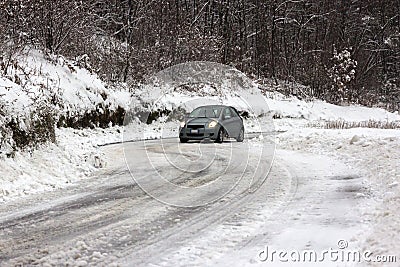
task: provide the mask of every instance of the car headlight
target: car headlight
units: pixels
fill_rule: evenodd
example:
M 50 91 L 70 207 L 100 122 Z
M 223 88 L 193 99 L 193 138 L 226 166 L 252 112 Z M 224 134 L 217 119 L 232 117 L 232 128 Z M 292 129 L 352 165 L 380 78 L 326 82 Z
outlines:
M 183 121 L 180 123 L 180 127 L 183 128 L 184 128 L 186 123 Z
M 218 124 L 217 121 L 211 121 L 208 126 L 209 128 L 213 128 Z

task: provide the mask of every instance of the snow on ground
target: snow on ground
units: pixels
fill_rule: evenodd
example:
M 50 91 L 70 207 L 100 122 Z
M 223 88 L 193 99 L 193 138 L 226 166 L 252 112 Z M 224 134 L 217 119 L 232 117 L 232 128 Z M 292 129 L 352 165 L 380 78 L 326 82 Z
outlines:
M 330 155 L 344 162 L 350 167 L 358 170 L 363 174 L 365 186 L 369 189 L 367 196 L 363 193 L 359 193 L 359 197 L 365 197 L 372 198 L 376 204 L 374 207 L 364 207 L 364 220 L 370 220 L 372 224 L 371 229 L 362 236 L 366 240 L 363 249 L 372 251 L 376 255 L 396 255 L 400 249 L 400 214 L 399 210 L 400 186 L 400 130 L 357 128 L 343 130 L 333 129 L 320 129 L 304 128 L 302 129 L 291 129 L 277 137 L 278 147 L 291 150 L 300 150 L 312 152 L 313 154 Z

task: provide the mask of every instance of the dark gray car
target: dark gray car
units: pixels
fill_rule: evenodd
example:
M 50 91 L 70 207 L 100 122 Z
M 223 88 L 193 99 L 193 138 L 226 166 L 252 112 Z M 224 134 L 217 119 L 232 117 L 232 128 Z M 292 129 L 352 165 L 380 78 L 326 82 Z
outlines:
M 230 106 L 218 105 L 211 105 L 207 106 L 202 106 L 194 109 L 186 119 L 180 124 L 179 134 L 180 142 L 184 143 L 190 140 L 198 140 L 209 139 L 214 140 L 217 142 L 223 142 L 225 138 L 229 137 L 234 138 L 239 142 L 244 141 L 244 130 L 243 121 L 236 109 Z

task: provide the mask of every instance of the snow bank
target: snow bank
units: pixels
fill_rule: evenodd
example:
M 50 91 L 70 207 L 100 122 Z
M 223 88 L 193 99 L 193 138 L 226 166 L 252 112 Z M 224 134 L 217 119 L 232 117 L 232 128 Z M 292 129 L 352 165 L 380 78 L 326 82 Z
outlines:
M 153 104 L 153 110 L 159 110 L 166 109 L 170 111 L 179 108 L 181 108 L 188 112 L 199 106 L 204 105 L 219 104 L 232 106 L 241 111 L 246 111 L 253 117 L 262 116 L 260 115 L 266 114 L 270 111 L 266 101 L 266 99 L 258 99 L 263 95 L 254 93 L 254 94 L 244 91 L 233 91 L 223 87 L 217 90 L 209 86 L 206 86 L 202 89 L 210 89 L 207 94 L 200 95 L 196 92 L 180 91 L 172 91 L 167 94 L 163 94 L 157 99 L 146 99 L 146 102 Z
M 0 77 L 0 93 L 2 100 L 9 104 L 13 104 L 15 113 L 21 113 L 31 106 L 38 96 L 44 95 L 54 97 L 55 105 L 59 110 L 59 115 L 73 115 L 77 116 L 82 115 L 98 106 L 108 107 L 111 111 L 119 107 L 127 108 L 130 100 L 130 95 L 128 92 L 109 88 L 101 81 L 97 75 L 84 68 L 80 67 L 79 62 L 68 60 L 61 56 L 46 56 L 40 51 L 31 49 L 15 59 L 15 64 L 8 67 L 5 77 Z
M 315 154 L 324 154 L 336 157 L 361 173 L 368 191 L 356 194 L 361 198 L 372 198 L 377 205 L 363 207 L 363 220 L 371 222 L 370 229 L 362 236 L 356 237 L 357 241 L 361 241 L 364 250 L 372 251 L 376 255 L 395 255 L 400 249 L 400 205 L 399 201 L 400 193 L 400 131 L 391 129 L 375 129 L 361 128 L 333 130 L 321 129 L 292 129 L 277 136 L 278 147 L 291 150 L 302 150 L 309 151 Z
M 108 87 L 99 79 L 97 75 L 82 67 L 78 61 L 67 60 L 61 56 L 46 56 L 41 51 L 33 50 L 26 50 L 19 56 L 14 57 L 12 61 L 2 73 L 0 77 L 0 154 L 8 154 L 16 148 L 26 144 L 14 143 L 19 134 L 23 140 L 32 137 L 32 144 L 36 143 L 35 136 L 38 127 L 44 126 L 48 123 L 54 124 L 53 121 L 59 125 L 72 126 L 81 120 L 89 126 L 96 126 L 96 122 L 119 119 L 113 117 L 114 113 L 123 114 L 122 110 L 127 109 L 132 95 L 127 90 Z M 50 118 L 39 118 L 42 111 Z M 43 121 L 51 118 L 50 122 Z M 96 116 L 100 119 L 95 120 Z
M 294 97 L 287 97 L 279 93 L 269 92 L 266 95 L 266 100 L 271 111 L 276 118 L 290 118 L 305 119 L 309 121 L 315 121 L 322 120 L 326 121 L 331 120 L 344 120 L 353 122 L 373 120 L 380 121 L 393 121 L 400 120 L 400 116 L 398 112 L 392 113 L 380 108 L 370 108 L 356 105 L 342 106 L 334 105 L 320 100 L 316 100 L 308 102 Z
M 31 151 L 16 151 L 14 158 L 6 158 L 0 161 L 0 202 L 5 203 L 16 198 L 32 194 L 63 188 L 87 177 L 100 168 L 102 168 L 106 165 L 104 153 L 100 150 L 99 145 L 112 141 L 121 141 L 119 134 L 122 130 L 118 127 L 114 127 L 109 129 L 81 130 L 67 129 L 69 128 L 56 129 L 57 143 L 51 143 L 40 147 Z

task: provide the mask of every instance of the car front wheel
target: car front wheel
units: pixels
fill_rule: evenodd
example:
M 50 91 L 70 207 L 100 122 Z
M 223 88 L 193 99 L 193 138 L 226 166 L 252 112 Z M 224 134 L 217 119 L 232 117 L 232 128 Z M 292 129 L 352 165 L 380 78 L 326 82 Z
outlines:
M 216 138 L 215 142 L 220 143 L 222 143 L 224 141 L 224 137 L 225 133 L 223 128 L 221 127 L 218 132 L 217 139 Z
M 185 138 L 180 138 L 180 142 L 183 143 L 187 143 L 189 140 Z
M 237 142 L 243 142 L 244 138 L 244 129 L 243 127 L 240 131 L 240 132 L 237 138 L 236 137 Z

